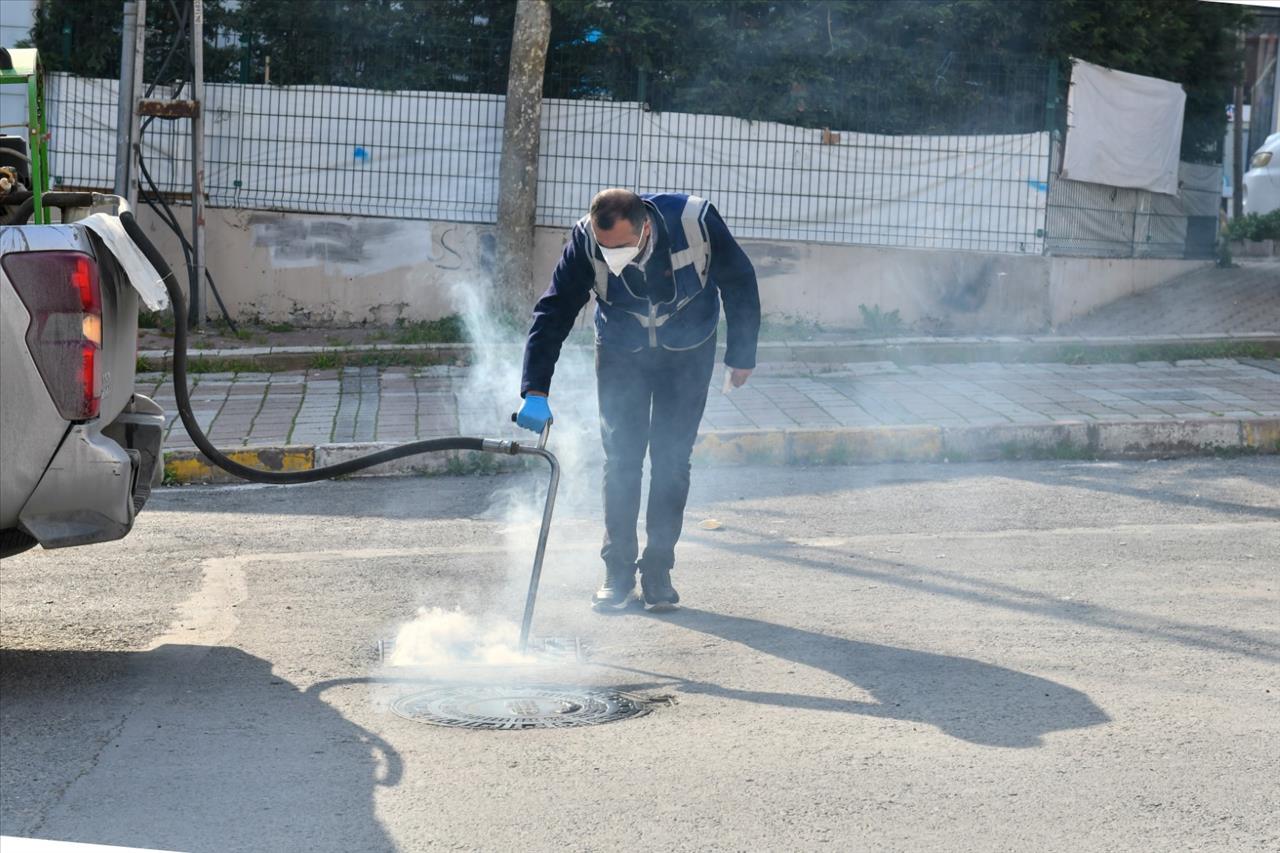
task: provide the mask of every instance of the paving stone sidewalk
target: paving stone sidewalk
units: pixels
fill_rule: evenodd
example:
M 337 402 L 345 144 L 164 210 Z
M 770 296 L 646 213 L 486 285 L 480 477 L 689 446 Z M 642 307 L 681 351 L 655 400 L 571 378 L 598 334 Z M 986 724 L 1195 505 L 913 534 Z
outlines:
M 743 388 L 722 395 L 718 371 L 702 425 L 702 431 L 797 429 L 922 425 L 942 427 L 1229 418 L 1280 417 L 1280 359 L 1222 360 L 1091 365 L 978 363 L 901 366 L 886 362 L 849 364 L 844 369 L 815 376 L 760 372 Z M 203 429 L 221 447 L 337 444 L 359 442 L 392 442 L 459 434 L 459 407 L 497 406 L 508 401 L 466 399 L 467 368 L 438 366 L 415 368 L 352 368 L 273 373 L 195 374 L 192 407 Z M 152 373 L 138 375 L 139 391 L 154 397 L 171 416 L 166 446 L 175 450 L 193 446 L 177 418 L 170 376 Z M 489 435 L 509 433 L 497 423 Z
M 1280 331 L 1280 259 L 1245 261 L 1232 268 L 1207 267 L 1182 276 L 1168 283 L 1136 295 L 1100 307 L 1092 313 L 1058 329 L 1059 334 L 1084 336 L 1219 335 Z

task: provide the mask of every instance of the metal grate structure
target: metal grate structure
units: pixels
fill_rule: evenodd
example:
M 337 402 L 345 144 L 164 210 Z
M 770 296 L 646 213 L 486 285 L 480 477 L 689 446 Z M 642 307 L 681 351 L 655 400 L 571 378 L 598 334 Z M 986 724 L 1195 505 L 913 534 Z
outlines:
M 989 65 L 948 55 L 905 68 L 865 64 L 855 70 L 861 83 L 844 94 L 839 83 L 812 91 L 781 111 L 791 120 L 771 121 L 701 112 L 697 91 L 659 68 L 601 80 L 596 66 L 554 69 L 546 81 L 539 173 L 538 223 L 565 227 L 581 216 L 592 194 L 603 186 L 620 185 L 643 191 L 681 190 L 710 197 L 741 237 L 1033 253 L 1042 251 L 1049 150 L 1045 93 L 1052 82 L 1045 64 Z M 478 58 L 448 74 L 443 68 L 428 81 L 433 89 L 386 91 L 355 86 L 210 82 L 206 86 L 206 190 L 212 206 L 485 223 L 496 219 L 505 80 L 481 66 L 502 52 L 496 44 L 478 43 L 457 56 Z M 51 81 L 55 175 L 63 187 L 105 187 L 113 176 L 115 82 L 56 74 Z M 160 187 L 180 198 L 189 182 L 184 161 L 188 148 L 182 123 L 155 122 L 145 141 L 144 159 Z

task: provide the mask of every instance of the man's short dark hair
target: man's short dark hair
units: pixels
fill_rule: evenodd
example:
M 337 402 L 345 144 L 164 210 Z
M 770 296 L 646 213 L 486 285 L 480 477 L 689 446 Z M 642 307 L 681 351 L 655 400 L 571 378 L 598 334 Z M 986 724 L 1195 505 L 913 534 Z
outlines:
M 621 188 L 611 188 L 600 191 L 593 197 L 590 207 L 590 217 L 594 226 L 602 230 L 611 230 L 619 220 L 626 219 L 637 232 L 642 228 L 647 218 L 647 211 L 643 200 L 634 192 Z

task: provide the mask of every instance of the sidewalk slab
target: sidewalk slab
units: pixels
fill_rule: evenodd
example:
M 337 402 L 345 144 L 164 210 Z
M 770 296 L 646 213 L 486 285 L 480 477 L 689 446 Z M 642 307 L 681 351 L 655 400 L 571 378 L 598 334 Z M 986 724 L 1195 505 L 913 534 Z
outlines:
M 1087 365 L 966 363 L 903 365 L 886 362 L 853 363 L 827 373 L 798 375 L 761 369 L 744 388 L 725 394 L 711 387 L 695 454 L 703 463 L 833 465 L 861 462 L 1173 455 L 1188 453 L 1277 452 L 1280 439 L 1280 359 L 1201 359 L 1185 361 Z M 524 439 L 507 418 L 514 401 L 472 398 L 466 368 L 362 368 L 285 373 L 195 374 L 191 393 L 198 421 L 219 447 L 246 452 L 249 465 L 275 470 L 321 466 L 408 441 L 456 435 L 467 422 L 491 424 L 489 437 Z M 212 478 L 176 417 L 171 376 L 140 373 L 137 387 L 168 411 L 169 477 L 175 483 Z M 378 469 L 382 473 L 488 470 L 497 462 L 455 454 L 403 460 Z M 576 420 L 594 418 L 594 386 L 575 389 Z

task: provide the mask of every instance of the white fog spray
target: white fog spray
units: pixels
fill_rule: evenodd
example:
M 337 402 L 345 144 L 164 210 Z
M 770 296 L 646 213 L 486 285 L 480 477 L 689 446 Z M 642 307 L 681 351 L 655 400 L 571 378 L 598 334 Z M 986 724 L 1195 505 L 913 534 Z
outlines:
M 444 667 L 470 665 L 530 663 L 518 653 L 519 624 L 541 520 L 548 472 L 543 461 L 530 458 L 529 470 L 507 479 L 496 490 L 484 518 L 496 522 L 505 575 L 501 589 L 491 596 L 492 612 L 469 614 L 424 602 L 414 619 L 399 628 L 389 663 L 396 666 Z M 564 548 L 565 520 L 597 513 L 603 452 L 600 444 L 593 355 L 590 349 L 566 344 L 557 363 L 550 402 L 554 418 L 549 447 L 563 467 L 543 582 L 570 579 L 582 584 L 584 608 L 599 559 L 590 559 L 590 550 Z M 516 428 L 509 417 L 522 404 L 519 395 L 527 323 L 504 323 L 489 285 L 472 281 L 455 285 L 450 294 L 455 310 L 462 316 L 474 354 L 464 382 L 456 391 L 460 434 L 535 442 L 535 434 Z M 544 594 L 533 629 L 536 636 L 549 602 Z

